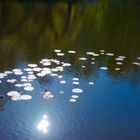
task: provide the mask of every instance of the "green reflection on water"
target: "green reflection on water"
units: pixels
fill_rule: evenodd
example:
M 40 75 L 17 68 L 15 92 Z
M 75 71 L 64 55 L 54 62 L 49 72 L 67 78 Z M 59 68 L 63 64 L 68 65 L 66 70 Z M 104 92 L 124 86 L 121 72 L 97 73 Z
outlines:
M 65 51 L 71 49 L 79 50 L 75 56 L 76 57 L 81 55 L 83 51 L 92 50 L 98 51 L 102 49 L 116 53 L 117 55 L 121 54 L 127 56 L 128 60 L 132 60 L 138 56 L 140 51 L 140 27 L 139 29 L 140 21 L 140 10 L 139 5 L 137 5 L 136 1 L 125 1 L 117 2 L 109 0 L 101 0 L 92 4 L 79 2 L 75 3 L 61 2 L 46 3 L 36 2 L 29 3 L 25 2 L 6 2 L 0 3 L 0 54 L 1 56 L 0 61 L 1 65 L 1 69 L 5 69 L 8 67 L 15 67 L 16 63 L 22 61 L 20 60 L 27 61 L 37 62 L 41 59 L 46 56 L 54 57 L 53 50 L 57 48 L 61 49 Z M 72 59 L 78 65 L 79 61 L 75 58 Z M 131 66 L 127 65 L 126 64 L 126 68 Z M 106 59 L 107 63 L 110 61 Z M 110 65 L 113 66 L 113 63 Z

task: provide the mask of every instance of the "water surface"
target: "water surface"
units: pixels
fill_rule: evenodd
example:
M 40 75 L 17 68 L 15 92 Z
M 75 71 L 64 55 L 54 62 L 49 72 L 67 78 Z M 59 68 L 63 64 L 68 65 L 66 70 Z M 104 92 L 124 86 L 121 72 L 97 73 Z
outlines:
M 100 1 L 74 2 L 63 2 L 59 1 L 47 2 L 2 2 L 0 4 L 0 73 L 18 68 L 24 72 L 23 75 L 19 75 L 10 74 L 4 78 L 0 79 L 0 94 L 6 96 L 0 100 L 0 139 L 13 140 L 46 140 L 44 139 L 53 140 L 104 140 L 140 140 L 139 130 L 140 122 L 140 70 L 140 46 L 140 9 L 139 4 L 136 0 L 132 1 L 125 0 L 121 1 L 113 0 Z M 7 79 L 15 79 L 21 84 L 20 77 L 28 73 L 23 70 L 33 63 L 42 68 L 45 67 L 53 68 L 57 65 L 43 66 L 40 62 L 43 58 L 52 59 L 56 59 L 62 62 L 70 63 L 71 67 L 65 67 L 63 72 L 57 72 L 58 76 L 47 75 L 43 77 L 39 77 L 31 82 L 34 88 L 34 91 L 26 91 L 22 88 L 15 87 L 14 85 L 6 82 Z M 22 94 L 28 94 L 32 96 L 31 100 L 12 101 L 6 93 L 12 90 L 20 90 Z M 42 93 L 45 89 L 53 93 L 54 98 L 49 100 L 43 98 Z M 118 65 L 115 59 L 119 56 L 126 56 L 122 65 Z M 76 94 L 80 97 L 75 102 L 70 102 L 71 96 Z M 73 93 L 72 88 L 79 88 L 83 90 L 83 93 Z M 57 56 L 55 49 L 59 49 L 65 56 Z M 79 85 L 72 84 L 74 77 L 78 78 Z M 100 56 L 92 56 L 85 53 L 92 52 Z M 73 54 L 68 53 L 69 49 L 77 52 Z M 105 55 L 108 53 L 113 53 L 113 56 Z M 88 60 L 78 60 L 83 57 Z M 38 127 L 42 120 L 41 129 Z M 60 81 L 66 81 L 66 83 L 60 83 Z M 48 128 L 44 125 L 49 123 Z M 88 84 L 92 82 L 95 84 Z

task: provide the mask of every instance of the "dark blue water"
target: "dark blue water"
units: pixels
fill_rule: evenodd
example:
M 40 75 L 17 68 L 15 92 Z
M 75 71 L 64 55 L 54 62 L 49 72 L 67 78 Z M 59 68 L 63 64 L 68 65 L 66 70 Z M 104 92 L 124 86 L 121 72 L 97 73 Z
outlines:
M 47 3 L 7 3 L 0 3 L 0 53 L 0 73 L 17 68 L 21 69 L 24 73 L 18 76 L 13 74 L 7 76 L 1 79 L 0 88 L 0 94 L 5 96 L 0 101 L 0 140 L 77 140 L 140 140 L 140 134 L 140 67 L 139 63 L 140 49 L 139 50 L 140 40 L 139 38 L 140 34 L 139 22 L 140 8 L 135 2 L 120 2 L 116 3 L 109 1 L 99 1 L 101 2 L 85 3 L 81 2 L 75 3 L 65 3 L 61 2 Z M 27 91 L 22 88 L 15 87 L 14 85 L 5 81 L 10 78 L 15 78 L 21 84 L 20 77 L 28 74 L 24 70 L 29 64 L 33 63 L 38 64 L 41 68 L 46 67 L 39 63 L 43 58 L 54 59 L 64 62 L 71 63 L 71 67 L 65 67 L 63 72 L 58 72 L 56 76 L 47 75 L 43 77 L 39 77 L 31 82 L 34 88 L 34 91 Z M 32 100 L 25 100 L 13 101 L 6 93 L 14 90 L 19 90 L 24 94 L 32 95 Z M 43 98 L 42 93 L 45 89 L 53 93 L 54 98 L 49 100 Z M 116 65 L 115 58 L 121 55 L 125 57 L 122 65 Z M 76 94 L 80 97 L 75 102 L 70 102 L 71 96 Z M 54 50 L 59 49 L 66 55 L 62 56 L 57 56 Z M 100 56 L 90 56 L 85 53 L 89 51 L 96 52 Z M 79 85 L 71 84 L 74 77 L 79 78 Z M 73 93 L 72 88 L 79 88 L 84 91 L 81 93 Z M 76 54 L 69 54 L 68 50 L 75 50 Z M 79 57 L 86 57 L 86 61 L 79 60 Z M 115 56 L 107 56 L 106 53 L 113 53 Z M 52 69 L 56 65 L 46 66 Z M 61 80 L 66 80 L 65 84 L 60 83 Z M 104 54 L 99 53 L 101 50 L 105 50 Z M 107 66 L 107 70 L 100 69 Z M 91 86 L 89 82 L 95 82 Z M 95 61 L 95 65 L 90 63 Z M 120 68 L 120 70 L 115 70 L 115 68 Z M 45 127 L 46 123 L 50 125 Z M 90 59 L 95 57 L 95 60 Z M 65 93 L 60 93 L 61 90 Z M 132 64 L 136 62 L 139 64 Z M 61 78 L 57 76 L 64 76 Z M 39 123 L 41 127 L 39 130 Z

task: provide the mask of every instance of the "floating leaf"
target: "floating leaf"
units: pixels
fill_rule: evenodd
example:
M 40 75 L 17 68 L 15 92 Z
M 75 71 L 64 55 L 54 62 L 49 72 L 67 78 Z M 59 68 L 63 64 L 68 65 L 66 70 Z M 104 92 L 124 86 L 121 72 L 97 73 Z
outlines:
M 57 52 L 55 53 L 60 53 L 62 51 L 57 49 L 53 51 Z
M 64 92 L 65 91 L 60 91 L 60 94 L 63 94 Z
M 0 73 L 0 79 L 4 78 L 4 77 L 8 75 L 4 73 Z
M 65 84 L 67 82 L 63 80 L 59 82 L 62 84 Z
M 124 61 L 124 59 L 119 57 L 114 59 L 117 61 Z
M 78 81 L 80 79 L 75 77 L 71 80 L 76 81 Z
M 22 75 L 24 73 L 21 71 L 14 71 L 14 74 L 17 75 Z
M 104 53 L 106 51 L 104 50 L 100 50 L 101 53 Z
M 117 65 L 123 65 L 123 63 L 121 62 L 116 62 Z
M 79 60 L 83 60 L 84 61 L 88 59 L 84 57 L 80 57 Z
M 34 70 L 32 71 L 38 72 L 42 70 L 42 68 L 37 67 L 32 69 Z
M 76 52 L 77 51 L 71 50 L 69 50 L 68 53 L 75 54 Z
M 64 56 L 66 54 L 62 53 L 58 53 L 55 55 L 60 56 Z
M 114 53 L 106 53 L 107 56 L 114 56 Z
M 24 71 L 33 71 L 33 69 L 31 68 L 25 68 Z
M 121 69 L 119 68 L 115 68 L 116 71 L 119 71 Z
M 13 96 L 12 95 L 11 100 L 16 101 L 17 101 L 21 100 L 20 96 L 21 98 L 21 95 L 15 95 L 17 96 Z
M 22 100 L 31 100 L 32 98 L 32 96 L 30 95 L 21 95 L 20 98 Z
M 21 94 L 17 91 L 11 91 L 6 94 L 9 96 L 19 96 Z
M 77 95 L 72 95 L 71 97 L 75 99 L 79 98 L 79 96 Z
M 74 103 L 75 102 L 78 100 L 74 99 L 69 99 L 69 101 Z
M 43 98 L 47 99 L 51 99 L 55 97 L 54 96 L 51 92 L 46 92 L 43 94 Z
M 15 84 L 16 87 L 22 87 L 24 85 L 22 84 Z
M 89 82 L 88 81 L 89 85 L 94 85 L 94 82 Z
M 8 79 L 7 82 L 10 83 L 14 83 L 18 81 L 15 79 Z
M 132 62 L 132 64 L 139 66 L 140 66 L 140 63 L 136 62 Z
M 37 64 L 28 64 L 28 67 L 34 68 L 37 67 Z
M 6 71 L 3 73 L 8 74 L 12 74 L 14 72 L 12 71 Z
M 109 68 L 105 67 L 100 67 L 101 70 L 107 70 Z
M 76 88 L 72 89 L 72 92 L 77 93 L 82 93 L 83 91 L 83 90 L 79 88 Z
M 71 65 L 70 63 L 63 63 L 62 67 L 72 66 Z
M 23 88 L 25 89 L 23 90 L 30 91 L 34 90 L 35 89 L 31 86 L 27 86 Z
M 80 67 L 85 68 L 87 67 L 83 65 Z
M 73 81 L 72 84 L 77 85 L 79 85 L 79 82 L 75 81 Z

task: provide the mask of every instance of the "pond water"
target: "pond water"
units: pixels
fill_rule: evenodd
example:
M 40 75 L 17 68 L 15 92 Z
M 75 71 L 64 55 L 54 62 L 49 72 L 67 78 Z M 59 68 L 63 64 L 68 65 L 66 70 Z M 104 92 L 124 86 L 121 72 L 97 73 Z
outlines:
M 138 1 L 122 0 L 124 1 L 116 0 L 92 0 L 94 1 L 68 2 L 57 1 L 49 2 L 0 2 L 0 140 L 72 140 L 136 140 L 140 140 L 140 47 L 140 7 Z

